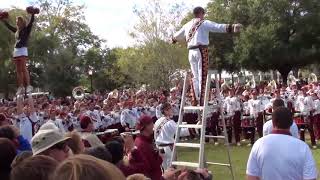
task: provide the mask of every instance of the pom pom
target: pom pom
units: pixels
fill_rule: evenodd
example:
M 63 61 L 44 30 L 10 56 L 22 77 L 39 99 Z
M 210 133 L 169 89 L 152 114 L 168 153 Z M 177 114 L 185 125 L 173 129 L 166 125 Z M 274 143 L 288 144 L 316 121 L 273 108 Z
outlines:
M 33 14 L 33 12 L 34 8 L 31 6 L 30 6 L 26 8 L 27 13 L 32 14 Z
M 39 14 L 40 12 L 39 8 L 36 8 L 32 6 L 30 6 L 26 8 L 27 13 L 32 14 Z
M 7 12 L 0 12 L 0 18 L 1 20 L 6 19 L 8 19 L 9 15 L 9 13 Z

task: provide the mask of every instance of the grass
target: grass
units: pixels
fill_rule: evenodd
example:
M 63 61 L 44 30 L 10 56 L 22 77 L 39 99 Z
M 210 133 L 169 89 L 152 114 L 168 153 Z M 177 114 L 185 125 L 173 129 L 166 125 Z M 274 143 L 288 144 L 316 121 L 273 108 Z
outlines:
M 251 149 L 251 147 L 246 147 L 247 143 L 242 143 L 241 147 L 234 146 L 230 146 L 231 159 L 234 173 L 235 180 L 240 180 L 245 179 L 246 166 L 248 157 Z M 213 143 L 206 144 L 206 149 L 205 153 L 206 155 L 207 161 L 223 163 L 228 163 L 227 148 L 223 145 L 214 146 Z M 213 174 L 213 180 L 227 180 L 232 179 L 230 171 L 228 167 L 210 165 L 208 168 Z M 178 156 L 178 160 L 186 161 L 191 162 L 198 162 L 198 150 L 191 148 L 181 148 L 177 151 L 179 152 Z M 317 166 L 320 167 L 320 149 L 312 150 Z

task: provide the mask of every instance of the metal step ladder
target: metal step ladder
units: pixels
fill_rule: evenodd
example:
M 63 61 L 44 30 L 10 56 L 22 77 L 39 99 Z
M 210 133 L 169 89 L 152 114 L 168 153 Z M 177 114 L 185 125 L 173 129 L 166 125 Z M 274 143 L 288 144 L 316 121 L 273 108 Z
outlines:
M 216 81 L 216 95 L 218 104 L 216 106 L 220 112 L 223 112 L 222 105 L 222 100 L 220 95 L 220 91 L 218 77 L 218 71 L 209 71 L 207 76 L 204 102 L 204 106 L 186 106 L 186 92 L 189 86 L 188 79 L 188 73 L 185 74 L 183 88 L 181 103 L 178 122 L 177 123 L 177 127 L 174 146 L 173 149 L 173 153 L 171 161 L 171 166 L 178 166 L 196 168 L 204 168 L 210 165 L 225 166 L 229 168 L 233 180 L 234 180 L 233 168 L 232 167 L 230 155 L 230 148 L 228 140 L 226 125 L 223 113 L 220 113 L 221 115 L 223 127 L 223 136 L 212 136 L 206 135 L 206 126 L 207 122 L 206 122 L 208 114 L 209 108 L 209 99 L 211 79 L 211 75 L 214 74 Z M 228 159 L 229 163 L 207 162 L 205 158 L 205 138 L 224 139 L 227 150 Z M 199 158 L 198 163 L 181 161 L 177 161 L 177 147 L 187 147 L 191 148 L 198 149 L 199 153 Z M 180 141 L 180 136 L 181 128 L 189 128 L 196 129 L 200 130 L 200 143 L 186 143 Z M 184 115 L 185 110 L 191 110 L 199 112 L 201 114 L 201 120 L 196 124 L 184 124 L 182 123 Z

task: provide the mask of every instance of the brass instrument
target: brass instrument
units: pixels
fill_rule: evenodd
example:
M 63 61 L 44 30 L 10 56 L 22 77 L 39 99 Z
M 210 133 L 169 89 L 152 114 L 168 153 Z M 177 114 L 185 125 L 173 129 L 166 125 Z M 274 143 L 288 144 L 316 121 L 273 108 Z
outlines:
M 288 76 L 287 84 L 288 86 L 292 85 L 296 85 L 298 80 L 298 79 L 295 78 L 295 76 L 291 75 Z
M 318 80 L 316 74 L 312 73 L 311 73 L 308 78 L 308 83 L 314 83 L 318 82 Z
M 73 97 L 78 100 L 80 100 L 84 99 L 85 95 L 85 91 L 83 87 L 79 86 L 75 88 L 74 88 L 72 92 Z

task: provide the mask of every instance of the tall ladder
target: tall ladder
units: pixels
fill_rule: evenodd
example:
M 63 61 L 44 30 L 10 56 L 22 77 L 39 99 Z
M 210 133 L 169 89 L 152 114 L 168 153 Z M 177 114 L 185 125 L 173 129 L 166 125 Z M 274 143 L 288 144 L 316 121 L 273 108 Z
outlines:
M 188 73 L 185 74 L 183 88 L 181 103 L 176 133 L 175 140 L 171 162 L 171 166 L 179 166 L 195 168 L 204 168 L 210 165 L 224 166 L 229 168 L 233 180 L 234 180 L 233 168 L 232 167 L 230 155 L 230 148 L 228 140 L 226 125 L 223 113 L 222 104 L 222 98 L 221 98 L 217 71 L 209 70 L 206 81 L 206 85 L 204 102 L 204 106 L 186 106 L 186 92 L 189 86 L 188 79 Z M 214 74 L 216 81 L 216 95 L 218 104 L 216 104 L 217 108 L 219 109 L 222 121 L 223 129 L 223 136 L 212 136 L 206 135 L 206 126 L 207 122 L 206 122 L 208 114 L 209 109 L 209 105 L 208 105 L 210 89 L 211 79 L 211 74 Z M 209 138 L 224 139 L 227 150 L 228 159 L 229 163 L 207 162 L 205 158 L 205 138 Z M 177 147 L 186 147 L 199 149 L 199 158 L 198 163 L 181 161 L 177 161 Z M 201 130 L 200 139 L 200 143 L 190 143 L 180 142 L 180 136 L 181 128 L 188 128 L 199 129 Z M 202 110 L 201 122 L 197 124 L 184 124 L 182 123 L 184 115 L 185 110 L 195 110 L 201 113 Z

